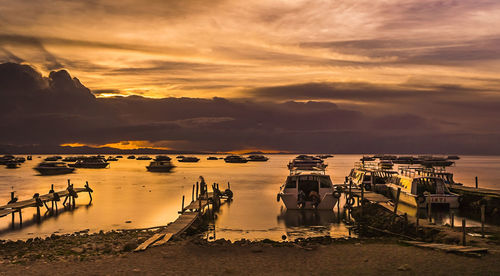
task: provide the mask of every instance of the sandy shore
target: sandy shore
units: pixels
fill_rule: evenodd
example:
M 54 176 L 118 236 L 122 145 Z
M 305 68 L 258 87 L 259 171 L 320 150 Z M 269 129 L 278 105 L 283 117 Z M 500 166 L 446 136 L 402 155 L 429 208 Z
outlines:
M 249 275 L 291 274 L 295 275 L 368 274 L 430 274 L 435 275 L 500 274 L 500 247 L 496 244 L 490 244 L 490 253 L 480 257 L 470 257 L 402 245 L 394 239 L 381 238 L 340 240 L 335 240 L 328 237 L 288 243 L 239 241 L 234 243 L 222 240 L 208 243 L 197 235 L 170 242 L 166 245 L 149 249 L 140 253 L 128 252 L 132 247 L 153 233 L 142 231 L 128 231 L 88 235 L 84 233 L 18 243 L 3 243 L 0 247 L 2 262 L 0 266 L 0 275 L 45 275 L 50 274 L 73 275 L 170 275 L 199 274 L 218 275 L 222 274 Z

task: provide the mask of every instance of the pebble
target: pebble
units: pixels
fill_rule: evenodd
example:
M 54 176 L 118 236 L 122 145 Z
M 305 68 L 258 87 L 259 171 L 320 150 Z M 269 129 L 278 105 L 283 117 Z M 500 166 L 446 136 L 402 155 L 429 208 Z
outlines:
M 404 264 L 398 267 L 399 272 L 400 271 L 407 271 L 411 270 L 410 266 L 408 264 Z

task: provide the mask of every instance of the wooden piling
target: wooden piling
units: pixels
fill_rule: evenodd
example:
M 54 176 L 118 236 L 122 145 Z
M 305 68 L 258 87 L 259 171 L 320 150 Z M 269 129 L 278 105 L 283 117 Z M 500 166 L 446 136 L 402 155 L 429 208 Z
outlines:
M 451 212 L 450 215 L 450 224 L 451 228 L 454 228 L 454 212 Z
M 478 186 L 478 178 L 479 177 L 475 176 L 475 187 L 477 190 Z
M 183 194 L 182 198 L 182 202 L 181 213 L 184 212 L 184 205 L 185 197 Z
M 484 228 L 485 220 L 485 206 L 483 203 L 481 206 L 481 235 L 483 239 L 485 236 Z
M 432 204 L 430 198 L 430 196 L 428 196 L 427 199 L 428 203 L 427 201 L 427 214 L 429 222 L 432 223 Z
M 398 187 L 396 198 L 394 209 L 394 214 L 397 215 L 397 211 L 400 197 L 401 189 L 402 188 Z M 418 209 L 418 206 L 417 207 Z
M 196 199 L 200 198 L 199 197 L 199 184 L 200 183 L 196 182 Z
M 338 213 L 337 211 L 338 216 L 338 220 L 339 224 L 341 220 L 340 209 L 340 198 L 338 198 L 337 203 L 337 209 Z
M 462 219 L 462 245 L 465 246 L 466 246 L 466 220 L 464 219 Z
M 10 202 L 14 203 L 16 201 L 15 198 L 15 193 L 13 190 L 11 193 L 11 200 Z M 14 229 L 15 216 L 14 211 L 12 214 L 12 226 Z
M 193 183 L 192 190 L 192 201 L 194 201 L 194 194 L 195 190 L 195 186 Z

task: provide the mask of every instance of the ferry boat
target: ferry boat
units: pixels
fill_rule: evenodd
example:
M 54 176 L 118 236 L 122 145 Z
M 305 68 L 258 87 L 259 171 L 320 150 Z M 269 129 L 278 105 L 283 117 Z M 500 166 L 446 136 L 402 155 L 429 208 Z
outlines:
M 288 166 L 290 170 L 290 174 L 283 185 L 281 186 L 280 191 L 277 196 L 277 201 L 282 200 L 287 209 L 311 209 L 332 210 L 340 197 L 340 192 L 335 190 L 329 175 L 325 173 L 326 165 L 321 162 L 314 162 L 308 157 L 301 156 L 290 162 Z M 306 162 L 303 160 L 309 160 Z
M 227 163 L 247 163 L 249 160 L 243 157 L 236 155 L 229 155 L 224 158 L 224 161 Z
M 33 169 L 37 171 L 42 175 L 54 175 L 67 174 L 72 173 L 75 169 L 76 168 L 69 167 L 66 163 L 58 161 L 47 161 L 39 164 L 35 167 Z
M 12 161 L 8 161 L 5 163 L 6 167 L 6 168 L 11 169 L 16 169 L 20 167 L 20 163 L 15 160 L 10 160 Z
M 264 156 L 265 155 L 251 155 L 247 157 L 248 161 L 255 162 L 265 162 L 269 160 L 269 158 Z
M 219 158 L 218 157 L 211 156 L 206 158 L 208 159 L 206 160 L 219 160 Z
M 135 159 L 137 160 L 151 160 L 152 158 L 148 156 L 140 156 Z
M 399 199 L 399 201 L 411 206 L 421 208 L 425 208 L 428 203 L 448 206 L 450 208 L 459 208 L 459 201 L 460 195 L 450 192 L 443 179 L 438 177 L 420 175 L 413 170 L 407 170 L 403 169 L 400 173 L 391 177 L 386 184 L 386 186 L 390 191 L 392 196 L 396 199 L 398 189 L 401 189 Z
M 370 162 L 357 162 L 347 178 L 347 180 L 352 181 L 353 185 L 359 188 L 363 187 L 365 190 L 380 191 L 384 191 L 386 187 L 386 183 L 389 178 L 393 175 L 397 174 L 397 172 L 392 170 L 385 167 L 384 163 Z
M 291 170 L 325 170 L 327 166 L 327 164 L 325 164 L 323 159 L 317 157 L 306 155 L 299 155 L 288 164 L 288 169 Z
M 150 162 L 149 166 L 146 166 L 147 170 L 151 172 L 167 172 L 171 171 L 171 169 L 175 167 L 170 161 L 171 160 L 164 160 L 162 161 L 154 161 Z
M 109 164 L 103 157 L 93 156 L 89 157 L 87 157 L 79 158 L 75 163 L 71 164 L 69 164 L 70 167 L 77 168 L 106 168 Z
M 126 158 L 128 159 L 135 159 L 137 158 L 133 155 L 131 155 Z
M 178 160 L 178 162 L 198 162 L 200 159 L 196 157 L 192 157 L 188 156 L 187 157 L 183 157 L 183 158 Z
M 171 158 L 168 156 L 163 155 L 159 155 L 155 157 L 154 161 L 171 161 Z

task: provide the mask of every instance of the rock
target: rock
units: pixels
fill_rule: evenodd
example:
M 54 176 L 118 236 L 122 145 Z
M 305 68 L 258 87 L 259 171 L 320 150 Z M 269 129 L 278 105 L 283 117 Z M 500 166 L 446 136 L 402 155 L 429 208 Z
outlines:
M 72 252 L 76 254 L 82 254 L 84 251 L 84 249 L 79 247 L 74 247 L 70 249 L 71 251 Z
M 134 268 L 132 271 L 133 272 L 135 272 L 138 273 L 142 271 L 138 268 Z
M 137 248 L 138 244 L 134 241 L 130 242 L 129 242 L 124 245 L 123 250 L 123 251 L 127 252 L 131 252 L 132 251 L 136 248 Z
M 128 220 L 129 221 L 125 221 L 125 223 L 132 223 L 132 221 Z
M 399 272 L 400 271 L 407 271 L 411 270 L 410 266 L 408 264 L 404 264 L 398 267 Z

